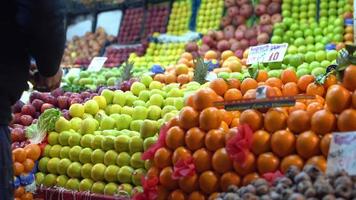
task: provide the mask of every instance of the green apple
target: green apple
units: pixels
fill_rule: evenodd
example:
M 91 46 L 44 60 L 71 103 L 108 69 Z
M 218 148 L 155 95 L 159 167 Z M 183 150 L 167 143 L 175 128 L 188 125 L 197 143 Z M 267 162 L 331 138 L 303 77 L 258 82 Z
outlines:
M 146 106 L 146 102 L 145 102 L 141 100 L 137 100 L 133 103 L 133 107 L 141 106 L 145 107 Z
M 148 101 L 150 96 L 150 92 L 148 90 L 144 90 L 140 92 L 138 96 L 138 99 L 143 101 L 146 102 Z
M 115 120 L 113 118 L 106 116 L 104 116 L 101 121 L 100 124 L 100 130 L 106 130 L 113 129 L 115 126 Z
M 114 96 L 114 92 L 108 89 L 104 89 L 101 94 L 101 97 L 102 95 L 105 99 L 107 104 L 111 104 L 113 101 Z
M 121 113 L 121 114 L 125 114 L 131 116 L 132 116 L 133 112 L 134 112 L 134 108 L 129 106 L 124 106 L 123 108 L 122 106 Z
M 336 60 L 337 56 L 338 56 L 338 52 L 335 50 L 331 50 L 326 53 L 327 55 L 326 54 L 327 60 L 332 62 L 332 61 Z
M 84 164 L 86 163 L 90 163 L 91 161 L 91 156 L 93 152 L 91 148 L 85 148 L 83 149 L 82 149 L 79 155 L 79 161 Z
M 134 95 L 129 93 L 125 93 L 126 99 L 126 105 L 129 106 L 133 106 L 133 104 L 137 99 L 138 101 L 138 97 Z
M 96 119 L 91 118 L 87 118 L 82 121 L 80 129 L 80 133 L 84 135 L 85 134 L 91 134 L 98 129 L 99 125 L 99 124 Z
M 73 117 L 77 117 L 81 118 L 83 115 L 85 110 L 83 105 L 78 103 L 74 103 L 76 104 L 72 104 L 69 109 L 69 114 Z
M 104 159 L 105 153 L 104 151 L 100 149 L 95 149 L 97 150 L 94 150 L 91 156 L 91 161 L 93 164 L 104 163 Z
M 143 120 L 147 118 L 148 112 L 147 108 L 143 106 L 136 106 L 133 111 L 132 115 L 132 119 L 135 120 Z
M 104 194 L 105 184 L 104 182 L 98 181 L 99 182 L 95 182 L 92 186 L 91 191 L 93 193 L 100 194 Z
M 144 84 L 140 82 L 134 82 L 131 86 L 130 91 L 136 96 L 137 96 L 141 93 L 139 92 L 146 90 L 146 88 L 145 84 Z
M 135 153 L 136 152 L 142 152 L 143 150 L 143 139 L 141 137 L 135 136 L 133 137 L 131 137 L 129 143 L 129 149 L 131 154 Z
M 104 164 L 108 166 L 109 165 L 115 165 L 118 154 L 117 155 L 116 151 L 112 150 L 110 150 L 106 152 L 104 156 Z
M 162 117 L 168 113 L 172 112 L 170 111 L 175 111 L 176 109 L 176 107 L 174 106 L 166 106 L 162 109 L 161 116 Z
M 159 128 L 157 123 L 155 121 L 149 120 L 144 120 L 140 128 L 140 132 L 141 138 L 145 138 L 154 136 L 158 131 Z
M 143 168 L 144 166 L 144 162 L 141 157 L 142 155 L 142 153 L 140 152 L 135 152 L 137 153 L 133 153 L 130 160 L 130 166 L 136 169 L 139 168 Z
M 81 140 L 81 135 L 77 133 L 72 133 L 69 137 L 68 142 L 69 146 L 73 147 L 74 146 L 79 145 Z
M 159 106 L 153 105 L 151 106 L 149 106 L 148 109 L 148 114 L 147 118 L 153 120 L 159 120 L 157 119 L 161 118 L 161 108 Z
M 43 181 L 43 185 L 47 187 L 52 187 L 56 185 L 57 177 L 55 174 L 47 174 L 44 179 Z
M 91 147 L 91 144 L 94 138 L 94 136 L 90 134 L 88 134 L 81 137 L 80 145 L 83 147 Z
M 83 191 L 90 191 L 92 187 L 93 183 L 94 184 L 93 180 L 89 179 L 90 178 L 87 178 L 83 179 L 80 183 L 79 187 L 79 191 L 85 192 Z
M 65 188 L 73 191 L 78 191 L 80 186 L 80 181 L 76 178 L 70 178 L 67 182 Z
M 94 115 L 99 111 L 99 107 L 98 103 L 94 100 L 88 100 L 88 101 L 84 103 L 85 114 L 86 113 L 88 113 Z
M 131 156 L 126 152 L 122 152 L 118 154 L 116 161 L 116 165 L 120 167 L 127 166 L 131 165 L 130 164 L 130 162 Z
M 91 172 L 93 165 L 90 163 L 85 163 L 81 168 L 81 177 L 86 178 L 91 178 Z
M 142 177 L 144 177 L 146 173 L 146 170 L 142 168 L 138 169 L 137 169 L 133 172 L 132 177 L 132 183 L 137 186 L 141 186 L 141 181 Z
M 60 156 L 59 157 L 63 159 L 64 158 L 69 158 L 69 152 L 71 148 L 69 146 L 65 146 L 61 148 L 60 152 Z
M 52 158 L 48 160 L 47 164 L 46 168 L 47 166 L 47 170 L 49 173 L 56 174 L 57 174 L 57 168 L 59 164 L 60 160 L 59 158 Z
M 130 124 L 130 130 L 138 132 L 140 132 L 141 126 L 143 122 L 143 120 L 133 120 Z
M 175 98 L 174 101 L 174 105 L 176 108 L 176 110 L 181 110 L 184 106 L 184 99 L 182 98 Z
M 60 133 L 58 138 L 59 144 L 61 144 L 63 146 L 67 146 L 68 144 L 68 140 L 70 136 L 72 133 L 73 132 L 68 131 L 64 131 Z
M 65 187 L 68 180 L 68 177 L 64 175 L 59 175 L 61 176 L 58 176 L 56 180 L 57 184 L 56 185 L 60 187 Z
M 104 140 L 104 136 L 100 135 L 95 135 L 92 140 L 91 143 L 91 148 L 94 149 L 100 149 L 101 147 L 102 141 Z
M 82 120 L 82 119 L 78 117 L 75 117 L 71 119 L 70 122 L 70 129 L 71 129 L 75 131 L 79 131 L 80 129 L 81 124 Z
M 157 142 L 157 137 L 153 137 L 155 136 L 151 137 L 147 137 L 144 141 L 143 146 L 144 151 L 145 151 L 151 146 Z
M 101 109 L 105 109 L 107 105 L 106 98 L 103 96 L 94 96 L 93 99 L 98 105 L 100 110 Z
M 78 161 L 79 163 L 79 157 L 81 150 L 82 152 L 82 147 L 78 146 L 75 146 L 71 148 L 69 152 L 69 159 L 72 161 Z
M 58 164 L 57 167 L 57 173 L 61 175 L 66 175 L 67 169 L 72 162 L 70 162 L 72 161 L 66 158 L 63 159 L 61 159 Z
M 104 176 L 106 168 L 106 166 L 105 165 L 101 163 L 99 163 L 95 164 L 92 168 L 91 173 L 91 178 L 95 181 L 102 181 L 104 180 Z
M 123 94 L 125 93 L 120 90 L 118 90 L 114 92 L 113 100 L 113 104 L 117 104 L 121 106 L 125 106 L 126 102 L 126 96 Z
M 131 177 L 133 172 L 134 172 L 133 168 L 132 168 L 128 166 L 125 166 L 121 167 L 117 175 L 117 177 L 120 183 L 131 183 Z
M 121 112 L 122 107 L 118 104 L 113 104 L 112 106 L 111 104 L 108 110 L 107 114 L 111 115 L 112 114 L 120 114 Z
M 158 81 L 153 81 L 149 84 L 149 88 L 150 90 L 155 89 L 159 89 L 159 90 L 163 88 L 164 85 L 160 82 Z
M 316 77 L 316 76 L 320 75 L 325 74 L 326 71 L 325 68 L 321 67 L 316 67 L 318 68 L 314 68 L 311 73 L 312 75 Z
M 130 196 L 131 194 L 131 192 L 133 188 L 131 184 L 125 183 L 120 185 L 119 184 L 118 190 L 123 192 Z
M 49 152 L 49 156 L 52 158 L 57 157 L 59 157 L 61 148 L 63 147 L 59 145 L 53 145 L 50 150 Z
M 148 88 L 150 84 L 153 80 L 153 78 L 149 75 L 145 74 L 141 76 L 140 82 L 142 83 Z
M 107 184 L 106 185 L 104 189 L 104 194 L 107 195 L 113 195 L 117 194 L 118 190 L 118 185 L 115 183 L 112 182 Z
M 127 152 L 129 151 L 129 147 L 130 137 L 129 137 L 126 135 L 120 135 L 116 137 L 115 143 L 114 147 L 115 145 L 115 150 L 120 153 L 121 152 Z
M 41 172 L 37 172 L 35 175 L 35 181 L 37 186 L 42 185 L 46 175 L 45 174 Z
M 53 145 L 54 145 L 58 144 L 58 140 L 59 134 L 56 132 L 50 132 L 48 135 L 47 142 L 48 140 L 48 144 Z
M 109 182 L 116 182 L 117 180 L 117 174 L 120 168 L 118 166 L 114 165 L 109 165 L 106 169 L 104 175 L 104 179 Z
M 60 132 L 70 130 L 71 126 L 70 122 L 63 117 L 61 117 L 56 121 L 55 126 L 55 130 L 56 132 Z
M 72 178 L 80 178 L 81 176 L 81 169 L 82 165 L 78 162 L 73 162 L 68 166 L 67 171 L 67 175 Z

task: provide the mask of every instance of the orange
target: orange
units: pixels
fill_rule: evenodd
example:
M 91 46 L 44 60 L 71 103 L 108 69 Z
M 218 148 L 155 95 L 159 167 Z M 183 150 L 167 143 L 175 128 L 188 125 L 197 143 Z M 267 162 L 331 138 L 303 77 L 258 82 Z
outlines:
M 167 167 L 161 170 L 159 177 L 159 181 L 161 185 L 170 190 L 176 189 L 178 186 L 178 181 L 172 179 L 173 172 L 173 168 L 171 167 Z
M 174 166 L 180 159 L 185 160 L 191 157 L 192 156 L 190 151 L 184 147 L 178 147 L 173 153 L 172 158 L 172 162 Z
M 314 76 L 310 75 L 304 75 L 302 76 L 298 79 L 298 80 L 297 84 L 299 89 L 301 92 L 305 92 L 306 91 L 309 84 L 315 81 L 315 80 Z
M 259 178 L 260 178 L 258 174 L 259 173 L 254 172 L 253 173 L 247 174 L 247 175 L 243 177 L 242 185 L 245 186 L 251 183 Z
M 240 89 L 243 95 L 244 94 L 249 90 L 252 89 L 256 89 L 258 85 L 256 80 L 255 80 L 251 78 L 247 78 L 243 80 L 240 86 Z
M 158 177 L 160 172 L 159 168 L 154 166 L 151 166 L 148 170 L 146 174 L 146 176 L 151 178 L 152 177 Z
M 199 113 L 193 108 L 189 106 L 184 106 L 186 107 L 183 107 L 179 114 L 179 116 L 178 118 L 180 127 L 187 130 L 193 127 L 195 127 L 199 125 Z
M 234 127 L 238 127 L 239 125 L 239 118 L 233 118 L 231 124 L 230 123 L 230 128 Z
M 259 70 L 256 78 L 257 82 L 265 82 L 268 78 L 268 74 L 266 70 Z
M 325 88 L 323 87 L 324 86 L 317 83 L 313 82 L 311 83 L 307 86 L 306 93 L 308 95 L 318 95 L 323 97 L 325 93 Z
M 208 198 L 208 200 L 215 200 L 219 197 L 219 193 L 217 192 L 210 194 Z
M 323 135 L 324 135 L 327 133 L 331 132 L 335 129 L 336 125 L 336 117 L 330 111 L 326 110 L 320 110 L 316 112 L 315 112 L 312 117 L 311 120 L 311 130 L 318 134 Z
M 169 194 L 169 193 L 168 189 L 161 185 L 158 185 L 157 189 L 158 193 L 157 191 L 158 195 L 157 200 L 166 200 L 168 198 Z
M 241 186 L 240 185 L 241 180 L 239 175 L 238 175 L 234 172 L 227 172 L 223 174 L 220 179 L 220 186 L 223 192 L 226 192 L 229 186 L 233 185 L 237 186 Z
M 289 155 L 282 159 L 280 169 L 282 173 L 284 173 L 292 166 L 296 166 L 299 170 L 303 170 L 302 169 L 304 165 L 304 162 L 302 158 L 300 156 L 296 155 Z
M 315 156 L 313 157 L 308 160 L 307 160 L 306 164 L 309 164 L 314 165 L 322 171 L 324 172 L 326 171 L 327 163 L 327 162 L 324 156 Z
M 267 131 L 272 132 L 276 132 L 274 131 L 285 129 L 287 125 L 287 115 L 283 112 L 281 110 L 275 109 L 271 109 L 265 114 L 264 119 L 264 127 Z
M 270 153 L 264 153 L 258 156 L 257 161 L 257 167 L 258 171 L 260 174 L 264 174 L 270 172 L 274 172 L 279 168 L 280 162 L 277 156 L 276 156 L 272 153 L 268 152 Z
M 14 154 L 15 160 L 16 161 L 21 163 L 25 161 L 27 157 L 26 151 L 22 148 L 16 148 L 18 149 L 14 149 L 12 152 L 13 156 Z
M 173 117 L 172 119 L 168 121 L 167 125 L 168 127 L 179 126 L 179 121 L 178 117 Z
M 230 88 L 232 89 L 228 89 L 225 93 L 224 96 L 224 100 L 227 101 L 233 101 L 242 99 L 242 92 L 241 94 L 240 90 L 234 88 Z
M 188 149 L 194 151 L 198 149 L 203 147 L 204 146 L 205 132 L 200 129 L 196 127 L 190 129 L 186 132 L 185 139 L 185 143 Z
M 338 81 L 336 76 L 332 74 L 329 74 L 324 83 L 324 85 L 323 85 L 326 90 L 331 86 L 337 84 Z
M 165 78 L 167 77 L 163 74 L 157 74 L 154 76 L 154 80 L 157 81 L 162 82 L 160 83 L 165 83 Z
M 167 84 L 176 82 L 176 75 L 171 73 L 167 74 L 165 76 L 165 83 Z
M 273 153 L 280 157 L 284 157 L 293 153 L 295 149 L 295 143 L 296 139 L 294 135 L 294 134 L 289 131 L 284 130 L 280 130 L 272 134 L 271 141 L 271 146 Z
M 343 111 L 339 116 L 337 122 L 337 126 L 339 131 L 355 131 L 356 129 L 356 110 L 351 108 Z
M 173 126 L 168 130 L 167 135 L 165 139 L 165 142 L 168 147 L 173 150 L 181 146 L 183 146 L 185 145 L 184 138 L 185 135 L 184 130 L 177 126 Z
M 182 74 L 178 75 L 177 79 L 177 83 L 180 83 L 181 85 L 185 84 L 189 82 L 189 75 L 185 74 Z
M 297 110 L 289 114 L 289 116 L 287 122 L 288 127 L 293 133 L 297 133 L 297 134 L 310 129 L 310 118 L 306 111 L 302 110 Z
M 332 138 L 332 134 L 328 133 L 329 134 L 325 134 L 322 138 L 320 142 L 320 149 L 323 155 L 326 157 L 328 156 L 330 144 Z
M 318 102 L 312 102 L 309 104 L 308 105 L 306 110 L 309 116 L 312 117 L 314 113 L 318 111 L 323 109 L 323 106 Z
M 245 163 L 240 163 L 235 161 L 233 162 L 233 166 L 235 171 L 238 175 L 242 176 L 246 175 L 255 171 L 255 155 L 254 157 L 253 153 L 249 152 L 247 155 L 247 159 L 243 162 Z
M 252 109 L 248 109 L 248 110 L 243 111 L 240 116 L 240 124 L 248 124 L 251 128 L 254 131 L 258 130 L 259 128 L 260 130 L 263 125 L 263 119 L 261 113 L 260 113 L 257 111 Z
M 229 87 L 229 89 L 233 88 L 236 89 L 240 89 L 241 82 L 237 79 L 232 78 L 228 78 L 230 79 L 227 79 L 227 83 Z
M 303 103 L 297 101 L 294 106 L 290 107 L 289 107 L 288 111 L 290 112 L 288 113 L 291 113 L 297 110 L 306 110 L 306 105 Z
M 243 96 L 242 99 L 255 99 L 256 97 L 256 89 L 250 89 L 246 91 Z
M 188 66 L 184 64 L 178 64 L 177 66 L 176 64 L 175 70 L 175 74 L 178 76 L 184 74 L 188 74 Z
M 28 173 L 31 172 L 35 165 L 34 161 L 31 159 L 28 158 L 22 163 L 24 167 L 24 172 Z
M 199 184 L 201 191 L 207 194 L 209 194 L 213 193 L 217 191 L 219 186 L 219 178 L 215 172 L 211 171 L 204 171 L 199 177 Z
M 179 186 L 180 189 L 187 193 L 190 193 L 198 189 L 198 176 L 199 175 L 195 174 L 191 176 L 188 176 L 180 178 L 178 182 Z
M 222 52 L 221 57 L 222 60 L 225 60 L 229 58 L 230 57 L 234 56 L 234 52 L 230 50 L 225 50 L 227 51 Z
M 29 192 L 26 193 L 21 196 L 21 200 L 33 200 L 33 194 Z
M 297 83 L 298 79 L 298 78 L 296 74 L 293 70 L 287 69 L 285 70 L 283 70 L 281 74 L 281 80 L 283 83 L 284 84 L 292 82 Z
M 224 173 L 232 169 L 232 162 L 230 158 L 229 157 L 228 153 L 227 153 L 225 148 L 220 148 L 213 154 L 212 161 L 212 165 L 214 170 L 219 173 Z
M 219 129 L 223 130 L 224 132 L 228 132 L 229 130 L 229 125 L 226 125 L 228 124 L 224 121 L 222 121 L 220 125 Z
M 223 121 L 224 122 L 228 125 L 227 126 L 231 124 L 229 123 L 231 123 L 234 116 L 233 117 L 233 112 L 229 111 L 224 110 L 226 109 L 221 109 L 218 111 L 220 111 Z
M 193 161 L 197 172 L 200 173 L 204 171 L 212 169 L 211 168 L 211 160 L 212 156 L 211 152 L 210 152 L 206 149 L 205 148 L 201 148 L 193 153 Z
M 36 144 L 30 144 L 26 146 L 25 145 L 24 149 L 26 152 L 27 158 L 32 159 L 34 161 L 38 160 L 41 154 L 41 151 L 40 147 Z
M 189 95 L 185 100 L 185 105 L 190 107 L 195 108 L 194 101 L 194 99 L 195 95 Z
M 209 107 L 211 108 L 206 108 L 200 113 L 199 120 L 199 124 L 201 129 L 205 131 L 209 131 L 210 130 L 219 128 L 220 124 L 221 124 L 222 120 L 221 112 L 216 108 L 214 107 Z
M 208 132 L 205 137 L 205 145 L 208 150 L 212 151 L 216 151 L 216 150 L 225 146 L 225 141 L 224 132 L 220 129 L 213 129 Z
M 172 151 L 164 147 L 160 147 L 155 153 L 154 158 L 154 163 L 156 167 L 160 168 L 164 168 L 172 165 L 171 159 L 172 155 Z
M 24 167 L 22 163 L 16 162 L 14 162 L 13 167 L 14 175 L 17 176 L 21 175 L 24 171 Z
M 327 107 L 332 113 L 340 113 L 345 109 L 349 107 L 351 102 L 351 96 L 348 90 L 343 87 L 340 85 L 332 85 L 328 90 L 325 98 Z
M 205 88 L 201 89 L 193 95 L 193 103 L 195 107 L 198 111 L 200 111 L 206 108 L 211 107 L 212 107 L 214 102 L 216 101 L 216 97 L 217 95 L 212 89 L 208 88 Z
M 281 89 L 283 84 L 281 80 L 275 77 L 271 77 L 269 78 L 265 81 L 266 85 L 270 86 L 271 87 L 276 87 L 280 89 L 280 87 Z
M 319 137 L 313 132 L 311 131 L 307 131 L 302 133 L 297 137 L 296 144 L 296 148 L 298 155 L 300 155 L 303 159 L 307 159 L 313 156 L 320 154 L 320 148 L 319 150 L 320 141 Z
M 195 191 L 193 192 L 189 195 L 187 200 L 206 200 L 205 196 L 199 191 Z
M 218 57 L 217 53 L 215 52 L 216 51 L 210 50 L 206 52 L 204 56 L 205 59 L 208 60 L 217 59 Z
M 346 88 L 350 91 L 354 91 L 356 88 L 356 65 L 350 65 L 345 69 L 343 78 L 342 82 L 345 87 Z
M 355 90 L 352 95 L 352 104 L 353 108 L 356 108 L 356 90 Z
M 217 78 L 217 79 L 212 80 L 209 85 L 209 87 L 215 91 L 215 93 L 221 96 L 223 96 L 228 89 L 228 85 L 225 80 L 221 78 Z
M 269 151 L 270 149 L 270 139 L 271 137 L 269 133 L 263 130 L 258 130 L 253 134 L 251 146 L 251 151 L 256 155 L 258 155 Z
M 188 60 L 192 60 L 193 59 L 193 55 L 192 54 L 188 52 L 184 52 L 181 56 L 181 58 L 184 58 Z
M 185 200 L 186 196 L 182 190 L 176 189 L 178 190 L 175 190 L 169 194 L 168 199 L 169 200 Z
M 14 190 L 14 197 L 22 198 L 21 197 L 24 193 L 25 195 L 25 188 L 21 186 L 20 186 Z
M 283 96 L 294 96 L 298 95 L 299 91 L 297 84 L 293 82 L 290 82 L 286 83 L 286 84 L 282 86 L 282 92 Z

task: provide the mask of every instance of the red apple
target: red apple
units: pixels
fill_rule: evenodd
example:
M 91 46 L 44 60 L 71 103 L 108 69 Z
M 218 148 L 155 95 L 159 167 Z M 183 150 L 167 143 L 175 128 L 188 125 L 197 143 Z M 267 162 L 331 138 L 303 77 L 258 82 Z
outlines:
M 23 129 L 21 128 L 15 128 L 11 130 L 11 138 L 12 142 L 21 142 L 25 140 L 26 140 L 25 133 Z
M 29 104 L 27 104 L 23 106 L 21 110 L 21 113 L 24 115 L 29 115 L 33 116 L 35 114 L 36 110 L 36 109 L 33 105 Z
M 255 8 L 255 12 L 257 16 L 260 16 L 266 13 L 267 9 L 266 5 L 262 4 L 261 4 L 257 5 L 257 7 Z
M 36 99 L 32 101 L 32 105 L 34 106 L 37 111 L 39 111 L 40 110 L 42 105 L 44 102 L 43 101 L 39 99 Z
M 41 107 L 41 113 L 42 113 L 46 110 L 51 108 L 55 108 L 54 107 L 53 105 L 48 103 L 44 103 Z
M 267 8 L 267 13 L 271 15 L 275 14 L 280 12 L 280 4 L 276 2 L 273 2 L 269 4 Z
M 236 6 L 232 6 L 234 7 L 229 7 L 227 11 L 227 15 L 232 18 L 238 15 L 239 13 L 239 8 Z
M 31 125 L 31 124 L 33 120 L 32 116 L 28 115 L 22 115 L 20 118 L 21 124 L 25 126 L 27 126 Z
M 270 15 L 266 14 L 265 14 L 261 16 L 260 19 L 260 24 L 263 25 L 271 24 L 271 19 Z
M 240 40 L 244 38 L 244 32 L 241 30 L 237 29 L 235 32 L 235 38 L 238 40 Z

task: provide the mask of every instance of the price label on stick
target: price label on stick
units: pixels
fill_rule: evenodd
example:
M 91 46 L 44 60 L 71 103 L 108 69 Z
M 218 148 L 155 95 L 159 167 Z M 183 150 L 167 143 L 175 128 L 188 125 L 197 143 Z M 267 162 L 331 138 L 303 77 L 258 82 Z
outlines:
M 107 59 L 107 57 L 94 57 L 91 62 L 90 65 L 89 65 L 87 70 L 90 71 L 96 72 L 100 71 L 104 64 Z
M 345 171 L 350 175 L 356 175 L 356 144 L 355 146 L 356 140 L 356 132 L 343 132 L 341 133 L 333 133 L 332 135 L 332 139 L 330 144 L 330 148 L 327 161 L 327 173 L 335 173 L 341 171 Z
M 250 46 L 247 62 L 248 65 L 258 63 L 280 62 L 284 61 L 283 60 L 288 47 L 288 43 L 285 43 L 281 44 L 268 44 L 251 47 Z

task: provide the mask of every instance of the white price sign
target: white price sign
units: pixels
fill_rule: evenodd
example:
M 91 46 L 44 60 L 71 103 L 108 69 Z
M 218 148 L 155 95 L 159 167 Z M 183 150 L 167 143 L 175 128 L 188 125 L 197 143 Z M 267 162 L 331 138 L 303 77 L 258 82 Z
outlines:
M 330 145 L 330 148 L 327 161 L 327 173 L 333 173 L 338 172 L 343 170 L 345 171 L 350 175 L 356 175 L 356 139 L 356 132 L 343 132 L 341 133 L 333 133 L 332 138 Z
M 282 44 L 268 44 L 251 47 L 250 46 L 249 54 L 247 60 L 247 64 L 263 63 L 276 62 L 282 62 L 288 47 L 288 46 L 287 42 Z
M 87 70 L 90 71 L 97 72 L 101 70 L 104 64 L 107 59 L 107 57 L 94 57 L 91 62 L 90 65 L 89 65 Z
M 26 104 L 27 103 L 29 102 L 30 97 L 31 93 L 27 91 L 24 91 L 22 94 L 22 96 L 20 98 L 21 101 Z
M 70 68 L 66 76 L 68 77 L 71 76 L 79 76 L 81 69 L 79 68 Z

